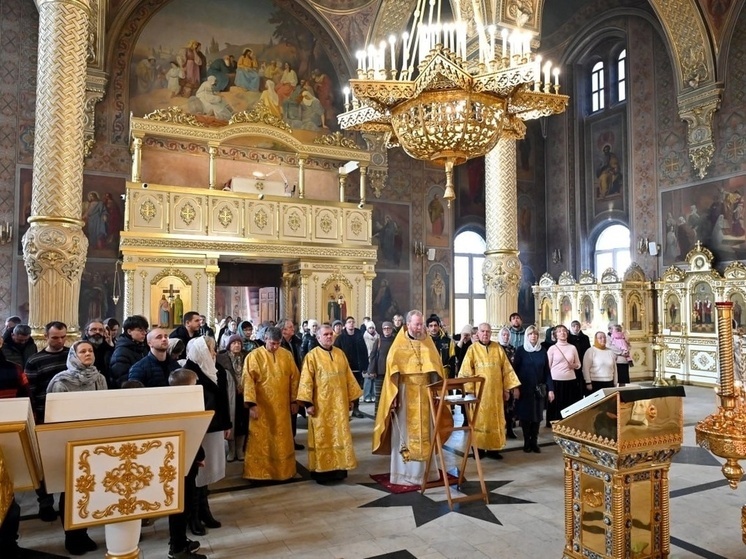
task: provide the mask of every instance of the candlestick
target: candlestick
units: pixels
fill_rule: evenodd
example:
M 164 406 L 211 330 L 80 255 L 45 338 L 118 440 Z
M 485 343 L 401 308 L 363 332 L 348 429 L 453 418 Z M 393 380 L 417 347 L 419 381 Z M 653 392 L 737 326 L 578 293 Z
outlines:
M 344 87 L 343 91 L 345 98 L 345 106 L 346 110 L 350 110 L 348 109 L 350 98 L 350 88 L 348 87 Z
M 490 25 L 488 29 L 490 36 L 490 60 L 493 60 L 495 57 L 495 42 L 496 28 L 494 25 Z
M 394 35 L 389 36 L 390 52 L 390 62 L 392 71 L 396 71 L 395 51 L 396 39 Z
M 553 71 L 554 79 L 554 84 L 556 88 L 559 84 L 559 78 L 560 70 L 559 68 L 555 68 Z
M 507 29 L 503 28 L 501 32 L 502 42 L 502 55 L 503 59 L 508 57 L 507 48 L 507 43 L 508 33 Z
M 544 83 L 546 84 L 550 84 L 550 78 L 551 62 L 547 62 L 544 67 Z

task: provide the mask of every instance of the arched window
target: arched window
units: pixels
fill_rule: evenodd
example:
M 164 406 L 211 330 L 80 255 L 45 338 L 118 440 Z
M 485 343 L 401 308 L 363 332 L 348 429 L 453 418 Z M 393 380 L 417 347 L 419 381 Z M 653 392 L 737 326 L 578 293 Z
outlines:
M 617 224 L 608 227 L 603 230 L 596 241 L 595 252 L 595 272 L 598 278 L 607 268 L 614 268 L 619 274 L 623 274 L 627 269 L 631 263 L 630 240 L 630 232 L 628 228 L 623 225 Z
M 593 67 L 591 74 L 591 97 L 592 113 L 604 109 L 604 66 L 603 62 L 599 61 Z
M 617 101 L 621 102 L 626 100 L 626 86 L 627 82 L 626 77 L 626 49 L 623 49 L 619 54 L 617 60 Z
M 453 333 L 458 333 L 464 325 L 469 324 L 475 325 L 487 321 L 486 303 L 482 272 L 486 247 L 485 238 L 473 231 L 464 231 L 456 236 L 454 240 L 454 310 Z

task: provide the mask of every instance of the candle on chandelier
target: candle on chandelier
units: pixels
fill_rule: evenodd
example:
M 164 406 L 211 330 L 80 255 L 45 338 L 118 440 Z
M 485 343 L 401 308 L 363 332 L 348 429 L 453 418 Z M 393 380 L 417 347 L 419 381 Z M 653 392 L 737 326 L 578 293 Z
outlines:
M 542 56 L 537 54 L 534 61 L 534 91 L 540 91 L 541 74 L 541 66 Z
M 496 28 L 494 25 L 490 25 L 488 29 L 490 36 L 490 55 L 489 59 L 492 60 L 495 58 L 495 44 Z
M 558 68 L 556 68 L 553 70 L 554 82 L 555 87 L 559 86 L 559 79 L 560 69 Z
M 350 88 L 346 86 L 347 87 L 344 87 L 343 91 L 345 98 L 345 106 L 346 110 L 349 105 L 350 97 Z
M 365 64 L 365 51 L 357 51 L 356 55 L 358 62 L 357 68 L 362 71 L 364 72 L 366 71 Z
M 409 43 L 409 33 L 405 32 L 402 38 L 403 46 L 402 51 L 403 49 L 402 62 L 402 76 L 404 76 L 407 71 L 408 65 L 408 57 L 410 44 Z
M 394 71 L 396 70 L 395 52 L 396 38 L 393 34 L 389 37 L 390 51 L 390 56 L 391 70 Z
M 551 62 L 547 62 L 544 66 L 544 81 L 545 85 L 550 83 L 550 78 Z
M 508 30 L 504 28 L 503 28 L 501 32 L 502 42 L 502 55 L 503 59 L 508 57 L 507 46 Z

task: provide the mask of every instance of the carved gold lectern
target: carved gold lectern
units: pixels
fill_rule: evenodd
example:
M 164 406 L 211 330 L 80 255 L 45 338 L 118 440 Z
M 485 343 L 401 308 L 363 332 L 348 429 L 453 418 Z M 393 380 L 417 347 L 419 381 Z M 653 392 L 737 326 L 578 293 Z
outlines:
M 41 464 L 34 430 L 35 426 L 29 398 L 14 398 L 12 399 L 0 399 L 0 524 L 3 521 L 14 496 L 14 491 L 27 491 L 39 487 L 41 476 Z
M 608 389 L 594 393 L 577 406 L 579 410 L 554 425 L 555 440 L 562 448 L 565 460 L 565 509 L 566 541 L 563 559 L 577 559 L 590 557 L 608 559 L 630 558 L 637 559 L 668 558 L 670 551 L 669 510 L 669 486 L 668 475 L 671 459 L 679 451 L 683 439 L 682 386 L 657 388 Z
M 107 559 L 136 559 L 139 555 L 138 543 L 142 518 L 168 515 L 183 510 L 183 482 L 214 412 L 205 411 L 201 387 L 196 386 L 175 387 L 49 394 L 46 402 L 45 423 L 36 428 L 47 491 L 52 492 L 66 491 L 64 522 L 66 530 L 105 524 Z

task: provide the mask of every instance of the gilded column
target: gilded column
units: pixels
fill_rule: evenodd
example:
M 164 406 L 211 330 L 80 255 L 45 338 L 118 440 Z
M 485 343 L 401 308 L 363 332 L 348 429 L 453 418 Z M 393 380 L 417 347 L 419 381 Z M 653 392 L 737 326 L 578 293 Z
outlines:
M 209 189 L 214 189 L 216 184 L 216 178 L 217 174 L 216 165 L 216 158 L 218 150 L 216 146 L 210 145 L 208 149 L 209 157 Z
M 485 156 L 485 187 L 486 249 L 483 270 L 487 309 L 487 319 L 494 331 L 508 322 L 510 314 L 517 311 L 518 295 L 521 277 L 521 263 L 518 257 L 517 214 L 516 141 L 512 134 L 502 136 L 494 149 Z
M 208 325 L 213 325 L 215 317 L 215 301 L 216 281 L 216 277 L 219 270 L 215 271 L 208 269 L 206 273 L 207 279 L 206 309 L 205 313 Z
M 367 176 L 368 166 L 362 165 L 360 167 L 360 208 L 366 203 Z
M 299 272 L 299 289 L 298 300 L 299 307 L 298 311 L 299 313 L 298 319 L 304 320 L 311 316 L 309 301 L 310 303 L 309 279 L 313 273 L 309 270 L 303 270 Z
M 298 194 L 300 199 L 305 199 L 305 166 L 307 159 L 306 157 L 299 157 L 298 162 L 299 173 L 298 178 Z
M 376 276 L 375 272 L 371 270 L 364 270 L 363 275 L 365 282 L 365 314 L 368 316 L 372 316 L 373 302 L 373 280 Z
M 131 182 L 140 182 L 141 178 L 142 147 L 143 139 L 138 137 L 132 139 L 133 152 L 132 163 L 132 173 Z
M 30 323 L 35 335 L 41 335 L 44 324 L 52 320 L 60 320 L 68 324 L 69 332 L 78 331 L 78 310 L 81 276 L 86 260 L 88 241 L 82 230 L 81 210 L 84 148 L 84 135 L 88 34 L 90 15 L 89 0 L 52 1 L 38 0 L 39 32 L 34 162 L 30 227 L 23 239 L 24 261 L 29 279 Z

